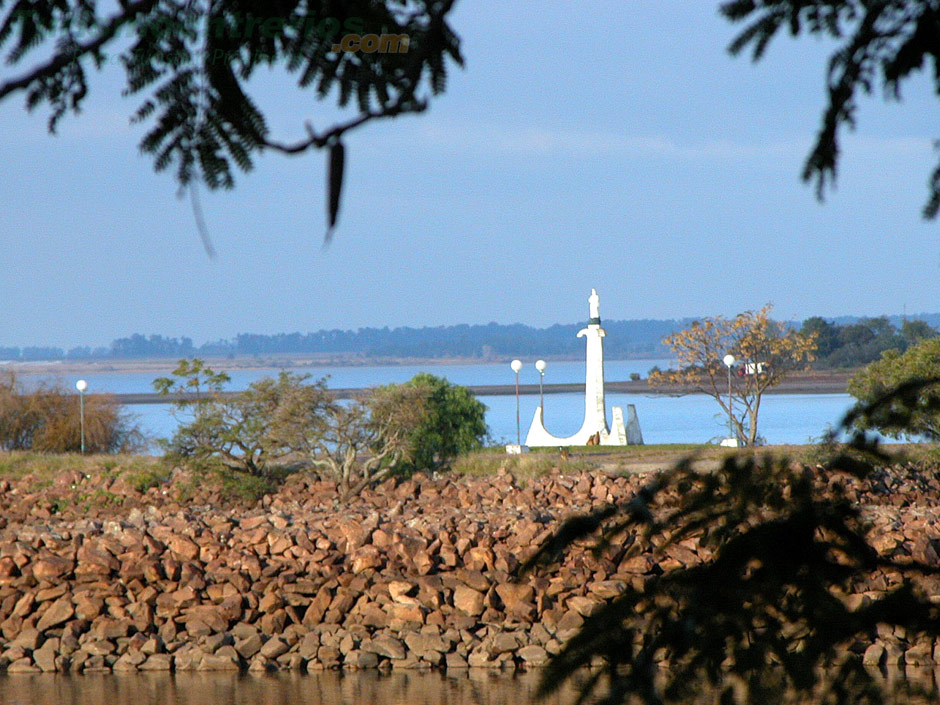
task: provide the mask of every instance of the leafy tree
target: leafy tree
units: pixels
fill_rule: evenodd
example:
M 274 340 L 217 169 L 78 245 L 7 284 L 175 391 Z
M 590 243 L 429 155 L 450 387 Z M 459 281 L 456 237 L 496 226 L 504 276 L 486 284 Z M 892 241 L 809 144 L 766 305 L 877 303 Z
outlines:
M 938 332 L 925 321 L 921 320 L 911 320 L 905 319 L 902 323 L 899 336 L 903 339 L 905 350 L 923 341 L 937 336 Z
M 282 409 L 287 403 L 294 404 L 298 397 L 320 400 L 328 398 L 323 380 L 311 385 L 305 384 L 306 376 L 283 372 L 276 379 L 266 378 L 251 384 L 245 392 L 237 394 L 224 394 L 222 388 L 230 380 L 226 374 L 214 372 L 198 359 L 181 361 L 173 374 L 175 378 L 158 378 L 153 385 L 161 395 L 194 394 L 196 399 L 182 398 L 175 402 L 179 424 L 173 436 L 165 445 L 168 458 L 201 469 L 224 467 L 229 470 L 254 476 L 270 475 L 271 462 L 282 460 L 296 450 L 283 440 L 278 424 L 282 419 Z
M 697 471 L 687 459 L 652 480 L 628 502 L 568 520 L 525 567 L 531 570 L 557 561 L 572 544 L 593 540 L 599 556 L 613 562 L 645 555 L 660 569 L 626 584 L 622 593 L 597 609 L 549 665 L 540 685 L 543 695 L 582 675 L 601 658 L 604 666 L 581 677 L 581 702 L 667 704 L 689 702 L 707 692 L 709 702 L 773 705 L 785 703 L 880 704 L 888 702 L 880 683 L 851 649 L 857 638 L 902 627 L 910 637 L 940 635 L 940 610 L 930 597 L 937 569 L 910 558 L 882 555 L 870 544 L 871 531 L 849 486 L 866 478 L 892 460 L 861 432 L 823 466 L 801 467 L 784 458 L 740 453 L 727 459 L 717 471 Z M 668 567 L 672 549 L 695 543 L 698 560 L 686 559 L 677 567 Z M 849 415 L 843 425 L 849 428 L 858 414 L 872 415 L 892 400 L 891 395 Z M 887 573 L 892 575 L 892 589 L 873 597 L 867 590 Z M 893 400 L 917 398 L 924 385 L 917 383 L 898 390 Z M 901 423 L 917 415 L 916 409 L 902 404 L 897 413 Z M 867 600 L 850 599 L 865 592 Z
M 0 0 L 0 47 L 9 65 L 29 65 L 18 75 L 0 83 L 0 100 L 22 91 L 29 109 L 45 103 L 50 109 L 49 130 L 53 131 L 66 112 L 78 112 L 90 88 L 89 72 L 119 60 L 126 72 L 125 94 L 143 96 L 132 119 L 149 127 L 139 147 L 152 156 L 158 172 L 172 166 L 181 186 L 198 180 L 213 188 L 234 186 L 234 169 L 251 170 L 255 156 L 267 149 L 291 155 L 315 148 L 330 147 L 329 224 L 336 223 L 344 160 L 343 134 L 370 121 L 426 110 L 429 95 L 444 91 L 448 59 L 462 65 L 458 39 L 446 20 L 455 0 L 326 0 L 265 2 L 260 0 L 123 0 L 116 4 L 82 0 Z M 312 91 L 317 100 L 331 100 L 342 109 L 354 104 L 353 115 L 317 131 L 309 121 L 299 140 L 283 142 L 272 134 L 248 87 L 252 77 L 276 67 L 295 77 L 298 87 Z M 345 51 L 340 44 L 349 35 L 386 35 L 396 40 L 383 51 Z
M 420 373 L 411 379 L 406 386 L 417 391 L 426 399 L 427 412 L 424 416 L 422 422 L 413 429 L 409 438 L 409 465 L 415 469 L 439 469 L 447 465 L 459 455 L 481 448 L 488 431 L 485 421 L 486 406 L 474 397 L 466 387 L 452 384 L 445 379 L 426 373 Z
M 816 345 L 814 336 L 803 334 L 769 318 L 771 306 L 767 305 L 759 310 L 742 313 L 730 320 L 720 316 L 696 321 L 688 328 L 665 338 L 663 343 L 671 348 L 678 361 L 678 370 L 650 371 L 650 385 L 663 387 L 673 385 L 679 388 L 709 395 L 716 400 L 725 414 L 731 417 L 736 437 L 753 446 L 758 440 L 758 416 L 763 393 L 782 382 L 792 370 L 805 366 L 813 357 Z M 736 359 L 736 373 L 731 375 L 729 400 L 729 371 L 722 359 L 730 352 Z
M 940 25 L 936 0 L 732 0 L 720 4 L 721 12 L 733 22 L 745 22 L 748 26 L 731 42 L 730 51 L 735 55 L 750 47 L 754 61 L 760 59 L 773 37 L 783 29 L 796 36 L 802 33 L 827 36 L 839 43 L 829 62 L 826 84 L 828 98 L 817 139 L 806 161 L 802 174 L 804 181 L 815 180 L 818 197 L 822 198 L 827 185 L 834 185 L 838 164 L 840 127 L 855 127 L 858 93 L 870 94 L 879 86 L 887 98 L 900 100 L 902 84 L 915 73 L 930 65 L 936 91 L 940 92 Z M 935 218 L 940 210 L 940 164 L 928 182 L 928 198 L 923 210 L 925 218 Z
M 825 357 L 832 353 L 838 346 L 838 341 L 839 327 L 821 317 L 816 316 L 806 319 L 803 323 L 801 329 L 801 333 L 807 336 L 811 336 L 815 338 L 817 347 L 817 354 L 820 358 Z
M 341 497 L 353 496 L 369 485 L 391 475 L 402 463 L 412 460 L 412 435 L 426 420 L 428 412 L 427 391 L 420 387 L 404 385 L 390 385 L 372 390 L 366 399 L 345 403 L 334 401 L 323 395 L 291 394 L 278 410 L 275 420 L 277 441 L 298 453 L 304 460 L 337 481 Z
M 887 350 L 879 360 L 870 364 L 851 379 L 848 388 L 849 393 L 864 404 L 870 404 L 885 396 L 890 390 L 924 380 L 932 380 L 940 377 L 940 338 L 933 337 L 922 341 L 902 354 L 899 350 Z M 923 436 L 936 440 L 940 439 L 940 390 L 935 386 L 927 386 L 917 398 L 901 397 L 888 404 L 876 407 L 874 412 L 859 414 L 855 424 L 861 429 L 874 429 L 886 435 L 897 438 L 904 436 Z M 906 408 L 913 411 L 905 416 L 898 413 Z

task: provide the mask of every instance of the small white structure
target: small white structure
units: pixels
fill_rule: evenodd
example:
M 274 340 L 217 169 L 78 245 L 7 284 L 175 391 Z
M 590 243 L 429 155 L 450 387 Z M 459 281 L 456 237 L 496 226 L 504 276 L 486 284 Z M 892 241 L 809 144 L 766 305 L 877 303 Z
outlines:
M 643 443 L 642 435 L 634 404 L 627 405 L 627 420 L 625 425 L 622 407 L 612 407 L 612 427 L 607 425 L 604 386 L 603 339 L 607 334 L 602 327 L 599 314 L 599 296 L 593 288 L 589 300 L 589 319 L 587 328 L 580 330 L 577 336 L 586 338 L 585 416 L 581 429 L 574 435 L 567 437 L 555 437 L 544 428 L 542 406 L 538 407 L 527 435 L 525 445 L 531 447 L 568 446 L 594 444 L 620 446 Z

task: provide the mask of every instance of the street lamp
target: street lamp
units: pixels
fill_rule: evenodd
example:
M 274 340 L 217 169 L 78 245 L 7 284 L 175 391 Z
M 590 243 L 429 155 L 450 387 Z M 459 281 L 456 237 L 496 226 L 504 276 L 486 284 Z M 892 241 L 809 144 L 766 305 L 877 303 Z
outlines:
M 84 394 L 88 387 L 87 382 L 83 379 L 81 379 L 76 382 L 76 388 L 79 392 L 80 396 L 80 418 L 81 440 L 81 454 L 85 454 L 85 439 L 84 416 Z
M 544 424 L 544 404 L 543 383 L 545 372 L 547 366 L 545 361 L 540 359 L 541 360 L 536 361 L 535 366 L 540 375 L 539 381 L 540 391 L 540 414 Z
M 516 407 L 517 444 L 521 446 L 520 410 L 519 387 L 519 373 L 523 366 L 523 363 L 518 359 L 513 359 L 510 365 L 515 374 L 515 385 Z
M 728 391 L 729 439 L 736 438 L 734 431 L 732 408 L 732 375 L 731 370 L 736 361 L 735 357 L 731 354 L 726 354 L 723 359 L 724 364 L 728 367 Z

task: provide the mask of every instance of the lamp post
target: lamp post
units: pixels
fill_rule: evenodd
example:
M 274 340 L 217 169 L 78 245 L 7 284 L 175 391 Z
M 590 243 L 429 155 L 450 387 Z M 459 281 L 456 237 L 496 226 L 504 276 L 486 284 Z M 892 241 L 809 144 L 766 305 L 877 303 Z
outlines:
M 523 366 L 523 363 L 518 359 L 513 359 L 510 365 L 515 374 L 515 385 L 516 407 L 517 444 L 521 446 L 520 410 L 519 387 L 519 373 Z
M 540 375 L 539 381 L 540 393 L 540 415 L 544 423 L 544 404 L 543 383 L 545 372 L 547 366 L 545 361 L 540 359 L 541 360 L 536 361 L 535 366 Z
M 81 454 L 85 455 L 85 439 L 84 416 L 84 394 L 88 387 L 87 382 L 83 379 L 81 379 L 76 382 L 76 388 L 79 392 L 80 396 L 80 412 L 81 446 Z
M 728 407 L 729 439 L 736 438 L 734 431 L 732 408 L 732 375 L 731 370 L 736 361 L 735 357 L 731 354 L 726 354 L 723 359 L 724 364 L 728 367 Z

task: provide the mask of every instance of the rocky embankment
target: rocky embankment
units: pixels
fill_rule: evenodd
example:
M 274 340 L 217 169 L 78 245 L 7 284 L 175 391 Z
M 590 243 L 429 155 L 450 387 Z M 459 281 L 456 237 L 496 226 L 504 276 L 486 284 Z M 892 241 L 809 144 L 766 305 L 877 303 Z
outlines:
M 108 473 L 90 476 L 71 471 L 46 488 L 32 489 L 29 479 L 0 482 L 0 665 L 9 672 L 125 672 L 140 671 L 407 668 L 521 668 L 542 666 L 574 634 L 597 605 L 656 572 L 703 559 L 695 543 L 680 542 L 661 553 L 625 557 L 622 548 L 600 557 L 575 549 L 553 573 L 512 580 L 511 573 L 567 516 L 631 497 L 645 477 L 611 477 L 600 473 L 552 474 L 520 484 L 506 472 L 493 477 L 391 480 L 347 504 L 338 504 L 333 484 L 297 476 L 251 509 L 218 509 L 207 495 L 181 505 L 164 486 L 141 493 Z M 940 482 L 914 474 L 893 482 L 885 475 L 858 494 L 875 524 L 876 545 L 883 551 L 907 554 L 935 565 L 940 564 Z M 940 661 L 940 644 L 907 640 L 902 632 L 886 631 L 853 645 L 871 663 L 922 664 Z M 865 590 L 847 598 L 859 604 L 893 585 L 898 576 L 878 572 Z M 108 508 L 82 509 L 81 497 L 109 497 Z

